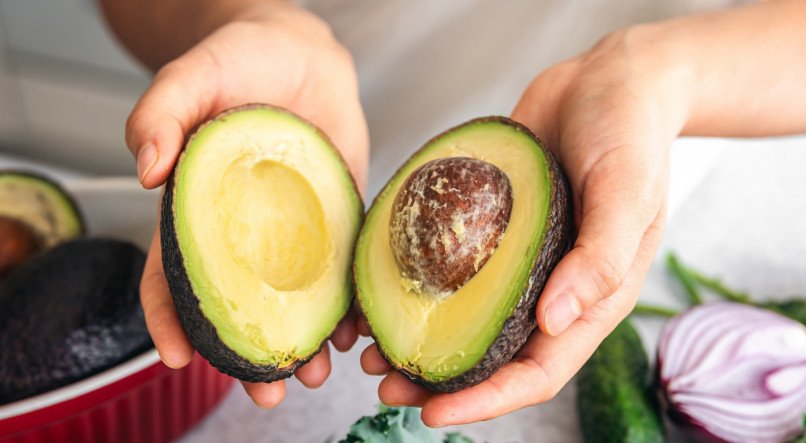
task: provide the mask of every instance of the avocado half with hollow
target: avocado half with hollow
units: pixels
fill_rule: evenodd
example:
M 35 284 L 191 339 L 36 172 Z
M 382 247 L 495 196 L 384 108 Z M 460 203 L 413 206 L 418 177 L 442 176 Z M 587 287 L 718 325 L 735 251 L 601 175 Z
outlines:
M 354 270 L 358 302 L 381 352 L 391 365 L 414 381 L 436 391 L 451 392 L 480 383 L 511 359 L 536 326 L 535 305 L 550 272 L 570 247 L 573 238 L 572 207 L 566 178 L 552 155 L 527 128 L 505 117 L 489 117 L 471 120 L 432 139 L 406 162 L 378 195 L 367 214 L 356 247 Z
M 318 352 L 351 305 L 353 290 L 350 274 L 351 257 L 362 214 L 362 203 L 347 167 L 326 136 L 314 126 L 286 110 L 266 105 L 247 105 L 226 111 L 200 127 L 190 138 L 165 189 L 162 206 L 161 234 L 163 263 L 170 290 L 182 324 L 193 346 L 214 366 L 225 373 L 249 382 L 266 382 L 286 378 Z

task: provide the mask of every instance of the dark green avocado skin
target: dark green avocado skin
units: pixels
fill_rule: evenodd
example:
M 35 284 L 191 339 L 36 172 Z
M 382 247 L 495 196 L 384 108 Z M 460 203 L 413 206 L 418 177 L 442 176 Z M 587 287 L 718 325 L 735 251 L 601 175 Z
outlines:
M 144 252 L 127 242 L 105 239 L 77 239 L 62 244 L 31 259 L 14 271 L 0 286 L 0 404 L 18 400 L 69 384 L 107 369 L 152 348 L 139 299 L 139 286 L 145 260 Z
M 416 383 L 438 392 L 455 392 L 477 384 L 487 379 L 514 356 L 527 340 L 537 325 L 535 310 L 538 299 L 551 272 L 559 261 L 571 248 L 574 238 L 573 209 L 569 184 L 565 175 L 552 153 L 546 149 L 544 144 L 525 126 L 505 117 L 485 117 L 475 119 L 449 130 L 433 139 L 437 139 L 450 132 L 472 124 L 492 121 L 509 125 L 535 139 L 545 154 L 548 163 L 551 186 L 550 212 L 540 253 L 533 267 L 529 281 L 514 311 L 505 322 L 501 332 L 491 345 L 482 359 L 471 369 L 457 376 L 437 382 L 428 381 L 404 369 L 384 355 L 390 363 Z M 430 145 L 430 140 L 425 146 Z
M 167 182 L 162 203 L 161 230 L 162 256 L 164 270 L 176 309 L 182 326 L 195 349 L 213 366 L 221 372 L 247 382 L 271 382 L 290 377 L 298 367 L 310 360 L 316 353 L 306 360 L 299 360 L 285 367 L 280 368 L 269 365 L 257 365 L 245 359 L 229 348 L 221 340 L 217 330 L 200 309 L 199 300 L 193 291 L 175 233 L 173 210 L 173 195 L 175 191 L 174 173 Z
M 665 442 L 665 433 L 657 397 L 651 382 L 647 357 L 642 345 L 641 339 L 629 320 L 625 319 L 616 328 L 600 345 L 589 360 L 580 371 L 577 377 L 577 410 L 585 443 L 617 443 L 621 442 L 640 443 Z

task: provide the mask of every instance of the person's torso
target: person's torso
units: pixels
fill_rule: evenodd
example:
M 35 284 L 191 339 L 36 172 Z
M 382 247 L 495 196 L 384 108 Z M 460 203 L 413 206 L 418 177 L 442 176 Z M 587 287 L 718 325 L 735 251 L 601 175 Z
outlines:
M 301 0 L 300 4 L 321 16 L 331 24 L 338 39 L 350 49 L 356 61 L 362 99 L 370 130 L 372 150 L 368 196 L 373 197 L 399 166 L 430 137 L 470 118 L 493 114 L 508 115 L 531 80 L 543 69 L 586 50 L 609 32 L 636 23 L 659 20 L 679 15 L 730 6 L 739 2 L 727 0 L 597 0 L 514 0 L 502 1 L 480 0 Z

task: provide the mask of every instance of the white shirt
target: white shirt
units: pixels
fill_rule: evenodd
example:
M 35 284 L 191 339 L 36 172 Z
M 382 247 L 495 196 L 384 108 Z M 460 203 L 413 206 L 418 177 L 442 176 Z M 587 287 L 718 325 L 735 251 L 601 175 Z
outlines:
M 683 14 L 730 6 L 741 1 L 649 0 L 501 0 L 301 0 L 300 4 L 328 21 L 337 37 L 352 53 L 356 61 L 362 101 L 369 125 L 371 145 L 368 197 L 372 198 L 405 160 L 429 138 L 453 126 L 475 117 L 497 114 L 508 116 L 531 80 L 544 69 L 587 50 L 608 32 L 640 22 L 655 21 Z M 708 168 L 695 164 L 695 170 Z

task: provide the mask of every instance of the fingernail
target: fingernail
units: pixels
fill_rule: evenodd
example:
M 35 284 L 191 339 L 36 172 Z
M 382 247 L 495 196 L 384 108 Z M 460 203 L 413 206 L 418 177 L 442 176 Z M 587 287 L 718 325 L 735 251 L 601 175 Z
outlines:
M 576 300 L 566 293 L 563 293 L 548 306 L 545 318 L 545 324 L 548 334 L 554 336 L 558 335 L 570 326 L 581 314 L 581 310 Z
M 278 405 L 276 404 L 264 404 L 259 402 L 253 398 L 252 399 L 253 403 L 261 409 L 265 410 L 269 410 L 273 409 Z
M 172 361 L 168 359 L 164 356 L 158 351 L 158 354 L 160 358 L 164 365 L 171 369 L 178 369 L 182 367 L 178 365 L 177 365 Z
M 158 158 L 158 152 L 154 143 L 149 142 L 139 150 L 137 160 L 137 166 L 138 176 L 141 183 L 144 182 L 148 174 L 156 163 Z

